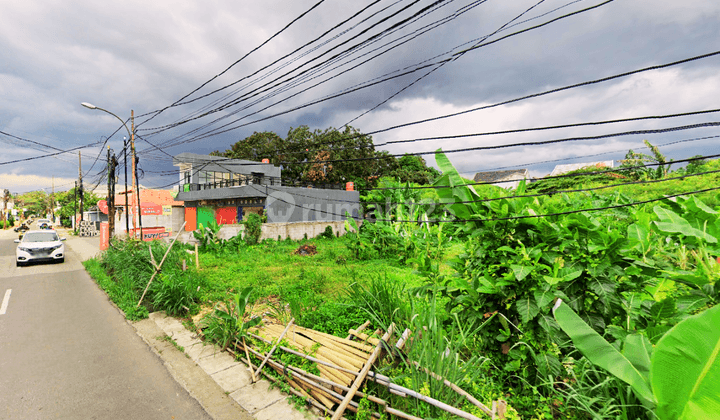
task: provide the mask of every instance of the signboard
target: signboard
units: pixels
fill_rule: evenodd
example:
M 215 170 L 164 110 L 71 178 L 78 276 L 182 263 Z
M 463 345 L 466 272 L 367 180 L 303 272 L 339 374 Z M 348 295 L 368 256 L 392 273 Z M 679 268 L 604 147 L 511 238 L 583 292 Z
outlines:
M 102 201 L 98 201 L 97 205 L 100 211 L 104 214 L 108 214 L 108 205 L 106 200 L 100 200 Z
M 172 216 L 172 206 L 170 205 L 163 205 L 162 208 L 162 215 L 165 216 Z
M 104 250 L 108 249 L 109 245 L 109 226 L 108 222 L 102 222 L 100 228 L 100 250 Z
M 78 236 L 83 237 L 87 237 L 98 236 L 99 232 L 96 227 L 96 223 L 91 221 L 79 221 L 78 226 Z
M 146 203 L 141 203 L 141 207 L 142 215 L 162 215 L 163 213 L 163 207 L 154 203 L 150 202 Z

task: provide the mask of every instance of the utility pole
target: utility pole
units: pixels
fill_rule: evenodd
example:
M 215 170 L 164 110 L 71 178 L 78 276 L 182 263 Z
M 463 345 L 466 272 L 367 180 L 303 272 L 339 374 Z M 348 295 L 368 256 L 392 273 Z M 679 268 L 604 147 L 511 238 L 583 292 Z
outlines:
M 81 151 L 78 151 L 79 161 L 79 178 L 80 200 L 80 208 L 79 206 L 80 214 L 80 221 L 83 221 L 83 196 L 84 194 L 82 180 L 82 174 L 81 155 Z
M 54 175 L 52 178 L 52 191 L 50 203 L 51 209 L 52 218 L 52 222 L 55 223 L 54 204 Z
M 77 233 L 77 190 L 78 184 L 76 180 L 75 182 L 74 195 L 74 204 L 73 211 L 74 209 L 72 224 L 74 228 L 74 232 Z
M 125 166 L 124 164 L 125 174 L 125 179 L 124 177 L 125 185 L 125 190 L 124 188 L 125 196 L 125 207 L 126 229 L 126 234 L 129 238 L 129 215 L 128 194 L 127 163 L 128 163 L 127 152 L 128 142 L 127 144 L 128 139 L 124 137 L 124 147 L 123 151 L 124 153 L 124 158 Z
M 135 193 L 136 206 L 137 210 L 137 215 L 138 225 L 136 222 L 135 215 L 133 215 L 133 225 L 137 232 L 139 226 L 140 237 L 141 242 L 143 238 L 142 234 L 142 220 L 140 196 L 140 190 L 139 183 L 137 177 L 137 161 L 135 145 L 134 138 L 135 140 L 134 123 L 134 110 L 131 110 L 131 143 L 132 159 L 133 181 L 133 189 Z
M 110 146 L 108 145 L 107 155 L 108 167 L 108 195 L 107 199 L 108 211 L 108 218 L 109 238 L 112 238 L 115 225 L 115 204 L 114 200 L 115 192 L 115 172 L 116 160 L 114 156 L 111 157 L 110 150 Z

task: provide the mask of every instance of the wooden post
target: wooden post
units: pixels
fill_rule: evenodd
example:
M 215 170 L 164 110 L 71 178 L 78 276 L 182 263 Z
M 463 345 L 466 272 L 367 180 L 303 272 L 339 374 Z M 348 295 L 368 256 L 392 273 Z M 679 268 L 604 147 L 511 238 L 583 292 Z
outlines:
M 185 222 L 178 233 L 166 251 L 163 258 L 160 263 L 160 264 L 155 267 L 155 270 L 152 275 L 136 307 L 139 307 L 145 296 L 147 291 L 155 276 L 160 271 L 163 264 L 172 247 L 182 231 L 185 225 Z M 152 251 L 151 254 L 151 258 L 154 264 L 154 257 L 152 257 Z
M 200 270 L 199 269 L 199 258 L 198 243 L 195 243 L 195 257 L 196 269 Z
M 356 378 L 352 386 L 346 395 L 344 399 L 333 415 L 332 420 L 338 420 L 342 415 L 367 375 L 374 362 L 379 355 L 382 349 L 382 343 L 387 341 L 392 334 L 394 328 L 394 324 L 391 324 L 372 354 L 370 356 L 360 373 Z

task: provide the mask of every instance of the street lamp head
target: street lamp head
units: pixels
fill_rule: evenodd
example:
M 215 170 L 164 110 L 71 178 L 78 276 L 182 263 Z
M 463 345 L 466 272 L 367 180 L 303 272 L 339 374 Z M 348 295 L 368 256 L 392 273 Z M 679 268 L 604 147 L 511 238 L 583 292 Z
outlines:
M 81 105 L 89 109 L 97 109 L 97 107 L 92 104 L 91 104 L 87 102 L 82 102 Z

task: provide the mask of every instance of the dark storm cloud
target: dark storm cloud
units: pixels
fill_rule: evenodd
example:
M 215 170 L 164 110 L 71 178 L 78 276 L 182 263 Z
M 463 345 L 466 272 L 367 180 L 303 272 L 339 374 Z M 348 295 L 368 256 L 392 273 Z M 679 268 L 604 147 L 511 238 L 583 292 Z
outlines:
M 361 66 L 358 60 L 297 87 L 242 110 L 260 95 L 225 110 L 154 135 L 151 129 L 191 118 L 246 93 L 373 24 L 412 2 L 380 1 L 350 25 L 384 7 L 389 9 L 306 57 L 252 85 L 241 82 L 210 97 L 170 109 L 140 127 L 140 133 L 155 145 L 181 143 L 164 151 L 173 155 L 185 151 L 204 153 L 224 149 L 253 132 L 268 130 L 285 136 L 290 128 L 305 125 L 319 129 L 342 125 L 385 101 L 384 105 L 351 123 L 366 132 L 416 120 L 447 114 L 540 91 L 710 52 L 720 37 L 720 6 L 714 0 L 672 1 L 615 1 L 594 10 L 470 52 L 397 94 L 429 69 L 423 70 L 308 107 L 303 105 L 423 61 L 495 31 L 537 2 L 489 0 L 443 25 Z M 192 3 L 163 2 L 98 2 L 78 0 L 54 4 L 18 3 L 4 7 L 5 24 L 0 29 L 0 129 L 63 148 L 93 143 L 121 128 L 109 143 L 116 151 L 122 148 L 123 127 L 111 116 L 79 107 L 79 102 L 88 101 L 128 118 L 132 108 L 139 115 L 166 107 L 214 77 L 314 5 L 316 1 L 241 3 L 220 0 Z M 720 107 L 718 100 L 720 58 L 712 58 L 671 69 L 543 97 L 504 107 L 374 135 L 376 141 L 526 127 Z M 190 97 L 194 98 L 236 81 L 309 41 L 372 2 L 347 0 L 323 3 L 277 37 Z M 622 138 L 574 145 L 451 155 L 461 171 L 527 163 L 529 154 L 537 161 L 564 158 L 636 146 L 643 140 Z M 0 182 L 12 182 L 1 175 L 41 173 L 47 179 L 53 175 L 71 180 L 78 168 L 65 160 L 47 159 L 29 164 L 0 166 Z M 393 154 L 439 147 L 450 149 L 470 144 L 489 144 L 548 138 L 555 132 L 483 139 L 449 140 L 388 147 Z M 138 140 L 147 185 L 166 185 L 173 177 L 157 177 L 155 173 L 172 169 L 168 156 Z M 409 33 L 472 3 L 458 0 L 440 3 L 438 8 L 392 36 Z M 582 0 L 541 18 L 498 33 L 492 39 L 598 3 Z M 198 140 L 194 130 L 222 115 L 228 117 L 199 132 L 236 120 L 235 130 Z M 376 34 L 433 2 L 420 0 L 405 12 L 366 32 Z M 518 21 L 542 15 L 569 2 L 545 0 Z M 39 153 L 13 143 L 3 152 L 2 162 Z M 97 146 L 83 151 L 83 168 L 86 172 L 102 150 Z M 591 135 L 602 130 L 577 128 L 556 135 Z M 345 73 L 293 98 L 299 90 L 339 73 Z M 708 147 L 694 146 L 667 150 L 679 155 Z M 657 121 L 634 124 L 636 129 L 658 127 Z M 104 165 L 100 160 L 88 176 L 98 174 Z M 682 136 L 651 136 L 659 142 Z M 533 170 L 540 173 L 551 167 L 546 162 Z M 77 153 L 63 157 L 72 162 Z M 252 123 L 275 114 L 280 116 Z

